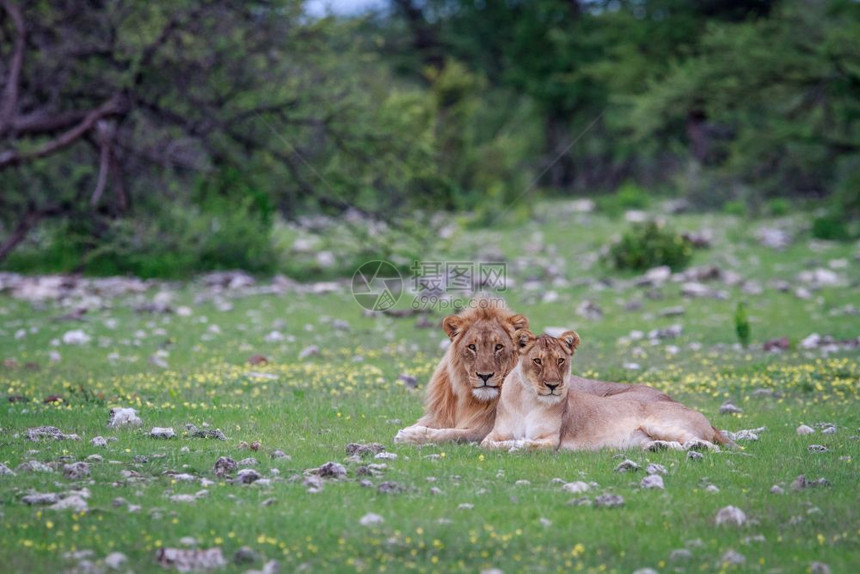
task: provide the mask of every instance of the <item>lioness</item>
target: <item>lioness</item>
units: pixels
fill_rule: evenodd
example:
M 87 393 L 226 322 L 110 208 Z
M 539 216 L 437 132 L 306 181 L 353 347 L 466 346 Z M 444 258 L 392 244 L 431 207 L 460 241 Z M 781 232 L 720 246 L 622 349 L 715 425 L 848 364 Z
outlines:
M 400 430 L 394 438 L 395 442 L 420 444 L 429 443 L 481 441 L 493 427 L 500 389 L 505 378 L 518 361 L 518 353 L 513 340 L 514 332 L 528 328 L 527 318 L 508 309 L 500 299 L 480 297 L 472 301 L 470 307 L 443 320 L 442 326 L 450 339 L 451 343 L 428 384 L 425 401 L 425 414 L 413 425 Z
M 546 448 L 576 450 L 641 447 L 645 449 L 711 447 L 730 442 L 702 414 L 673 401 L 642 400 L 630 395 L 602 397 L 572 389 L 567 377 L 570 371 L 570 360 L 581 340 L 574 331 L 563 332 L 558 338 L 545 335 L 536 338 L 528 330 L 520 330 L 515 334 L 521 359 L 508 376 L 502 388 L 494 428 L 481 444 L 486 448 Z

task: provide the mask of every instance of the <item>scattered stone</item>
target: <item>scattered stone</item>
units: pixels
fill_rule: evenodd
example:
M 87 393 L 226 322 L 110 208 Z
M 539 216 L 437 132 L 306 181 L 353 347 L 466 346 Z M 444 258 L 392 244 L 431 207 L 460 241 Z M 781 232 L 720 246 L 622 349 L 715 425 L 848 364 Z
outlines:
M 578 315 L 589 320 L 599 320 L 602 318 L 603 314 L 602 310 L 596 302 L 589 300 L 585 300 L 577 306 L 576 312 Z
M 27 439 L 31 441 L 37 442 L 44 438 L 49 438 L 55 440 L 81 440 L 77 434 L 65 434 L 56 427 L 48 426 L 42 426 L 40 427 L 30 428 L 26 430 Z
M 312 356 L 316 356 L 320 354 L 320 348 L 316 345 L 312 345 L 306 347 L 301 350 L 298 356 L 299 359 L 305 359 Z
M 16 476 L 16 473 L 10 469 L 4 464 L 0 463 L 0 476 Z
M 34 460 L 30 460 L 19 465 L 16 469 L 16 471 L 21 472 L 53 472 L 53 469 L 49 466 L 43 463 Z
M 261 570 L 248 570 L 243 574 L 279 574 L 280 570 L 280 563 L 276 560 L 268 560 L 263 566 Z
M 145 464 L 149 462 L 149 458 L 147 456 L 141 455 L 135 455 L 133 458 L 133 462 L 136 464 Z
M 291 460 L 291 456 L 286 454 L 281 450 L 276 450 L 271 454 L 271 458 L 276 459 L 282 459 Z
M 688 460 L 699 461 L 703 459 L 703 457 L 702 453 L 692 450 L 691 450 L 687 452 L 687 458 Z
M 181 572 L 189 572 L 218 569 L 226 566 L 226 562 L 224 558 L 220 546 L 208 549 L 190 549 L 162 548 L 157 551 L 156 556 L 156 560 L 161 567 L 170 568 L 174 568 Z
M 93 438 L 90 442 L 91 445 L 98 447 L 103 447 L 101 448 L 107 447 L 107 441 L 104 437 L 98 436 Z
M 531 485 L 531 481 L 523 479 L 515 481 L 514 485 L 517 486 L 529 486 Z
M 404 386 L 407 388 L 413 389 L 417 388 L 418 384 L 418 379 L 411 375 L 402 373 L 398 376 L 398 380 L 403 382 Z
M 150 437 L 158 439 L 171 439 L 176 437 L 175 433 L 172 427 L 160 428 L 162 427 L 154 427 L 150 432 Z
M 662 317 L 674 317 L 681 316 L 685 314 L 685 308 L 682 306 L 678 306 L 674 307 L 670 307 L 659 311 L 658 315 Z
M 659 474 L 664 475 L 667 473 L 667 469 L 664 466 L 657 463 L 649 463 L 646 468 L 646 473 L 650 475 L 651 474 Z
M 615 494 L 602 494 L 595 497 L 593 503 L 594 507 L 598 507 L 611 508 L 623 506 L 624 500 L 622 496 Z
M 770 490 L 770 493 L 774 494 L 778 494 L 780 495 L 784 494 L 784 490 L 781 486 L 777 485 L 773 485 Z
M 790 245 L 792 241 L 791 237 L 786 231 L 776 228 L 762 227 L 757 230 L 755 237 L 761 245 L 772 249 L 779 250 L 784 249 Z
M 474 505 L 470 503 L 462 503 L 458 505 L 458 510 L 470 510 L 474 509 Z
M 197 498 L 195 495 L 187 494 L 177 494 L 169 497 L 169 500 L 174 503 L 192 503 L 196 502 Z
M 720 492 L 720 489 L 715 485 L 711 484 L 704 488 L 705 492 L 712 493 L 716 493 Z
M 85 462 L 78 462 L 64 465 L 64 476 L 69 479 L 76 480 L 90 476 L 90 470 L 89 465 Z
M 634 571 L 633 574 L 659 574 L 659 572 L 658 571 L 651 568 L 641 568 Z
M 808 488 L 826 487 L 831 485 L 830 481 L 822 477 L 814 480 L 808 480 L 802 473 L 792 482 L 791 487 L 794 490 L 800 490 Z
M 440 488 L 436 487 L 432 487 L 429 489 L 429 493 L 434 496 L 437 496 L 443 494 L 443 492 Z
M 669 562 L 678 562 L 690 560 L 692 557 L 692 552 L 687 549 L 676 549 L 671 552 L 669 558 Z
M 213 467 L 214 474 L 219 477 L 224 477 L 238 470 L 238 464 L 232 459 L 228 457 L 219 457 Z
M 403 492 L 407 489 L 402 485 L 393 481 L 387 481 L 380 484 L 376 491 L 382 494 L 398 494 Z
M 716 518 L 716 524 L 719 526 L 723 524 L 733 526 L 742 526 L 747 522 L 747 518 L 744 512 L 740 509 L 734 506 L 726 506 L 718 511 Z
M 743 409 L 739 408 L 730 401 L 726 401 L 720 406 L 719 411 L 720 414 L 738 414 L 743 413 Z
M 253 469 L 247 468 L 238 471 L 236 479 L 237 482 L 243 484 L 250 484 L 255 482 L 261 479 L 262 477 L 259 472 Z
M 303 485 L 307 488 L 307 492 L 312 493 L 316 493 L 320 492 L 323 488 L 323 479 L 316 475 L 311 475 L 304 478 Z
M 827 564 L 820 562 L 811 562 L 809 569 L 810 574 L 831 574 L 831 569 Z
M 399 456 L 395 453 L 386 452 L 382 452 L 375 455 L 373 459 L 386 460 L 396 460 Z
M 242 564 L 253 563 L 259 559 L 259 554 L 255 550 L 248 546 L 241 546 L 234 554 L 233 559 L 233 563 L 238 565 Z
M 347 474 L 346 468 L 341 464 L 330 461 L 317 468 L 304 471 L 307 473 L 315 474 L 322 478 L 328 478 L 339 479 L 346 478 Z
M 745 563 L 746 559 L 743 555 L 733 550 L 729 550 L 721 557 L 721 562 L 724 564 L 737 565 L 741 565 Z
M 796 432 L 799 435 L 807 435 L 815 433 L 815 429 L 807 425 L 803 424 L 801 424 L 801 425 L 797 427 Z
M 768 429 L 765 427 L 759 427 L 754 429 L 746 429 L 734 432 L 724 430 L 723 433 L 731 440 L 735 442 L 742 441 L 756 441 L 759 439 L 758 435 Z
M 650 474 L 642 479 L 640 483 L 640 487 L 647 489 L 657 489 L 664 490 L 664 483 L 662 477 L 658 474 Z
M 28 505 L 51 505 L 57 503 L 60 499 L 60 495 L 56 493 L 37 493 L 35 492 L 22 497 L 22 502 Z
M 110 428 L 117 428 L 123 426 L 138 426 L 142 425 L 142 421 L 138 416 L 136 410 L 133 408 L 125 408 L 120 407 L 110 409 L 110 418 L 107 426 Z
M 260 503 L 260 506 L 266 507 L 271 506 L 277 502 L 277 498 L 267 498 Z
M 773 339 L 766 341 L 763 345 L 763 350 L 766 352 L 780 352 L 785 351 L 790 349 L 790 340 L 786 337 L 782 337 L 780 338 Z
M 63 343 L 69 345 L 83 345 L 91 341 L 91 337 L 81 330 L 77 329 L 78 330 L 70 330 L 63 334 L 62 339 Z
M 88 510 L 88 505 L 84 497 L 78 494 L 70 494 L 70 495 L 60 500 L 47 508 L 51 510 L 71 510 L 75 512 L 84 512 Z
M 196 426 L 188 422 L 185 426 L 188 436 L 192 438 L 196 438 L 213 439 L 225 441 L 227 440 L 227 438 L 220 429 L 200 429 Z
M 243 459 L 242 459 L 236 463 L 240 466 L 255 466 L 259 465 L 259 461 L 256 458 L 252 457 L 248 457 Z
M 367 444 L 357 443 L 350 443 L 346 445 L 346 454 L 349 456 L 359 455 L 357 456 L 376 455 L 386 450 L 385 447 L 379 443 L 371 443 Z
M 576 481 L 565 483 L 562 487 L 562 491 L 575 494 L 586 492 L 591 489 L 590 488 L 589 484 L 581 481 Z
M 808 452 L 813 453 L 825 453 L 830 451 L 826 446 L 817 444 L 812 444 L 807 447 Z
M 708 298 L 722 300 L 726 300 L 730 297 L 726 291 L 716 290 L 698 282 L 688 282 L 681 285 L 681 292 L 682 296 L 690 298 Z
M 125 566 L 128 561 L 128 559 L 126 555 L 120 552 L 113 552 L 104 557 L 104 562 L 107 567 L 113 570 L 121 570 Z
M 636 471 L 641 470 L 641 466 L 635 462 L 629 459 L 625 459 L 615 467 L 614 472 L 621 472 Z
M 662 329 L 657 329 L 651 330 L 648 334 L 648 339 L 653 340 L 651 341 L 658 340 L 673 339 L 681 336 L 683 332 L 683 326 L 679 324 L 675 324 Z

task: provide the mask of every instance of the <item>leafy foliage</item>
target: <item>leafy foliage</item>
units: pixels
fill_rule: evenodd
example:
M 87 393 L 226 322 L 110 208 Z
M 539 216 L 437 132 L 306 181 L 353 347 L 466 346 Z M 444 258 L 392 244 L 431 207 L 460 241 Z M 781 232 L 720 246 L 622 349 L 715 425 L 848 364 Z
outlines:
M 617 269 L 642 271 L 655 267 L 665 265 L 674 270 L 682 269 L 688 264 L 693 252 L 692 246 L 688 240 L 676 233 L 666 229 L 656 222 L 650 221 L 643 224 L 637 224 L 623 234 L 619 241 L 610 246 L 609 253 L 611 261 Z

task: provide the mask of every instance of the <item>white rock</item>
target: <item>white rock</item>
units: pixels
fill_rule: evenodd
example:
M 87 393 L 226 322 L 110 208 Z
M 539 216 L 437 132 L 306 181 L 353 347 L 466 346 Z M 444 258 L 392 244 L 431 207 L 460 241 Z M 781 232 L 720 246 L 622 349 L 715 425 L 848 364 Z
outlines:
M 72 330 L 67 332 L 62 336 L 62 340 L 64 344 L 71 345 L 82 345 L 88 343 L 91 339 L 91 337 L 82 331 L 83 330 Z
M 652 474 L 643 478 L 640 483 L 640 487 L 647 489 L 657 489 L 664 490 L 664 483 L 662 477 L 658 474 Z
M 284 340 L 283 334 L 278 331 L 272 331 L 264 337 L 264 342 L 279 342 Z
M 138 416 L 136 410 L 133 408 L 125 408 L 119 407 L 110 410 L 110 419 L 107 426 L 111 428 L 115 428 L 123 426 L 138 426 L 142 425 L 142 421 Z
M 741 526 L 746 523 L 747 518 L 744 512 L 740 509 L 734 506 L 726 506 L 718 511 L 716 518 L 716 525 L 724 525 Z
M 581 493 L 590 490 L 590 486 L 586 483 L 581 481 L 576 481 L 572 482 L 566 483 L 562 486 L 562 490 L 569 493 Z
M 123 553 L 117 552 L 112 552 L 105 557 L 104 561 L 106 566 L 113 570 L 120 570 L 126 563 L 128 559 Z
M 170 439 L 175 438 L 175 430 L 171 427 L 162 428 L 160 427 L 155 427 L 150 431 L 150 435 L 152 438 L 165 439 Z
M 107 447 L 107 442 L 105 438 L 100 436 L 96 436 L 98 437 L 95 437 L 90 441 L 91 445 L 98 447 Z
M 807 425 L 803 424 L 801 424 L 801 425 L 797 427 L 796 432 L 798 435 L 809 435 L 815 433 L 815 430 L 811 427 Z
M 380 525 L 384 523 L 384 518 L 377 514 L 373 513 L 369 513 L 362 516 L 358 523 L 362 526 L 376 526 Z

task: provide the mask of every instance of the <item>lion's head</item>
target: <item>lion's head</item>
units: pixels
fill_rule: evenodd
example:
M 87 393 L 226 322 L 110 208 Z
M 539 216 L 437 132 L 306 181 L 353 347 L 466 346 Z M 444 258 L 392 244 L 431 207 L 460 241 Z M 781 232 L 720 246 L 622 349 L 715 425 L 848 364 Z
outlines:
M 529 328 L 526 316 L 513 313 L 498 300 L 480 299 L 473 308 L 469 308 L 456 315 L 449 316 L 444 319 L 442 325 L 452 342 L 449 352 L 452 372 L 452 383 L 466 388 L 476 400 L 490 402 L 498 399 L 501 386 L 506 376 L 517 365 L 518 355 L 514 340 L 515 331 Z
M 547 335 L 542 335 L 536 338 L 529 330 L 520 330 L 515 333 L 515 340 L 519 349 L 520 361 L 520 368 L 526 381 L 531 384 L 539 400 L 549 403 L 557 403 L 566 396 L 571 365 L 571 358 L 581 341 L 577 333 L 573 331 L 566 331 L 557 338 Z

